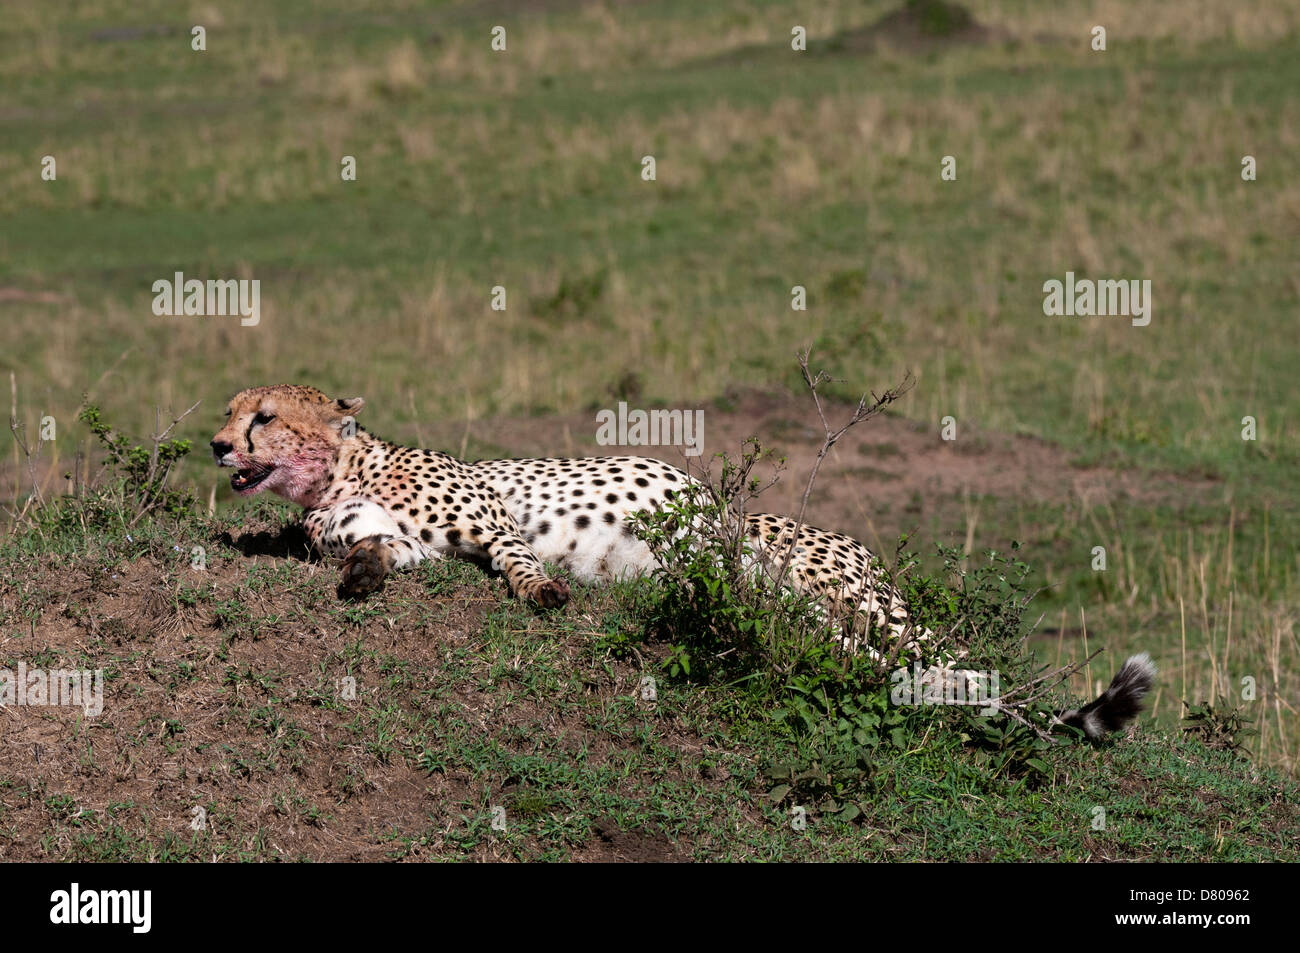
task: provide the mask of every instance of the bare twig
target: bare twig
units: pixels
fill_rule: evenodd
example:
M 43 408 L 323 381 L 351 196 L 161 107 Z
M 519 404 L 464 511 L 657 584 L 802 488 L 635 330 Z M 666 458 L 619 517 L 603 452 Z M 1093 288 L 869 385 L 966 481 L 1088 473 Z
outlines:
M 797 517 L 775 581 L 779 585 L 784 583 L 804 522 L 808 502 L 822 463 L 837 441 L 851 428 L 882 413 L 884 409 L 912 389 L 915 384 L 914 376 L 908 370 L 899 385 L 878 395 L 872 392 L 862 395 L 857 407 L 847 422 L 841 428 L 833 429 L 826 417 L 818 390 L 819 385 L 834 381 L 822 370 L 813 375 L 809 367 L 810 348 L 797 355 L 804 382 L 809 388 L 824 429 L 824 440 L 811 469 L 801 500 Z
M 1047 694 L 1085 665 L 1103 651 L 1099 649 L 1084 659 L 1049 672 L 1011 689 L 1000 700 L 1002 704 L 1007 704 L 1007 699 L 1015 699 L 1018 694 L 1028 691 L 1036 686 L 1051 681 L 1045 687 L 1011 703 L 1016 707 L 1024 707 Z

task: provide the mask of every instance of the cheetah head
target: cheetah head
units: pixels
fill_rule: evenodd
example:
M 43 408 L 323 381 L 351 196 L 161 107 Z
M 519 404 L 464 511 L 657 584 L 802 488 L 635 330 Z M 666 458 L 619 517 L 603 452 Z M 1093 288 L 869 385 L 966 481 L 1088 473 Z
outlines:
M 322 392 L 309 386 L 280 385 L 247 389 L 235 395 L 228 404 L 227 422 L 210 442 L 217 466 L 235 468 L 229 483 L 238 494 L 248 496 L 268 489 L 308 507 L 330 483 L 342 444 L 350 435 L 349 423 L 365 404 L 361 398 L 332 399 Z

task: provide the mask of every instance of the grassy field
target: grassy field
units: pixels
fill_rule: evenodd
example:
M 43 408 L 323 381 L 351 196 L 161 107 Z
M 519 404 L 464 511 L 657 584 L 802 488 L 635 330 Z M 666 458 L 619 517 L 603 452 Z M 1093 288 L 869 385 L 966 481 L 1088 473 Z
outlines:
M 91 438 L 75 416 L 86 396 L 135 435 L 201 400 L 178 433 L 204 447 L 231 392 L 258 383 L 298 382 L 368 399 L 367 423 L 388 437 L 478 454 L 564 451 L 571 421 L 622 398 L 643 406 L 696 407 L 743 429 L 742 395 L 798 392 L 794 350 L 810 345 L 845 397 L 918 375 L 892 426 L 938 440 L 942 418 L 955 418 L 952 471 L 1006 438 L 1005 464 L 1041 495 L 973 479 L 926 491 L 906 455 L 842 447 L 826 469 L 840 496 L 813 502 L 813 521 L 875 542 L 908 529 L 931 569 L 933 542 L 1005 551 L 1013 539 L 1043 586 L 1035 648 L 1046 661 L 1105 646 L 1105 663 L 1072 684 L 1086 695 L 1125 652 L 1149 649 L 1163 670 L 1153 733 L 1054 775 L 1055 810 L 1037 841 L 1013 823 L 1041 807 L 1042 793 L 999 790 L 1023 810 L 925 831 L 901 815 L 875 819 L 904 847 L 850 837 L 803 847 L 751 814 L 744 838 L 723 814 L 705 846 L 679 846 L 697 797 L 722 812 L 778 741 L 681 689 L 650 722 L 618 707 L 629 691 L 586 636 L 619 625 L 620 603 L 596 595 L 567 622 L 522 618 L 488 582 L 423 580 L 438 606 L 421 610 L 414 581 L 362 619 L 322 606 L 325 620 L 276 598 L 277 641 L 332 625 L 321 679 L 353 662 L 386 686 L 351 730 L 365 782 L 429 784 L 423 750 L 442 737 L 466 817 L 485 785 L 518 785 L 525 742 L 596 679 L 601 744 L 641 753 L 602 759 L 600 771 L 556 751 L 535 755 L 568 779 L 543 785 L 601 800 L 611 771 L 642 786 L 600 809 L 667 839 L 692 856 L 917 856 L 923 842 L 960 856 L 1128 857 L 1166 855 L 1186 840 L 1195 856 L 1272 857 L 1270 834 L 1218 837 L 1175 807 L 1212 789 L 1223 804 L 1243 802 L 1242 770 L 1176 735 L 1182 700 L 1242 708 L 1259 733 L 1245 742 L 1258 769 L 1293 774 L 1300 762 L 1300 513 L 1296 239 L 1300 237 L 1300 12 L 1283 0 L 1098 2 L 1063 11 L 1044 3 L 972 0 L 974 24 L 930 35 L 886 2 L 656 4 L 328 2 L 96 3 L 25 4 L 0 23 L 0 362 L 29 437 L 48 414 L 59 429 L 35 470 L 45 495 L 57 495 Z M 124 533 L 102 543 L 45 527 L 0 543 L 11 572 L 62 560 L 86 576 L 0 582 L 0 665 L 83 652 L 71 613 L 125 613 L 99 596 L 61 597 L 134 558 Z M 74 828 L 131 855 L 159 850 L 145 796 L 94 785 L 94 802 L 57 813 L 58 777 L 0 775 L 0 832 L 41 830 L 44 856 L 96 855 Z M 225 618 L 215 607 L 248 603 L 253 578 L 231 567 L 191 607 L 200 647 L 86 628 L 133 685 L 192 666 L 211 716 L 239 687 L 207 653 L 250 621 Z M 1104 795 L 1175 813 L 1194 833 L 1146 827 L 1126 847 L 1060 831 L 1104 786 L 1172 771 L 1170 758 L 1189 765 L 1168 805 L 1154 788 Z M 262 319 L 154 316 L 151 283 L 174 274 L 260 279 Z M 1066 276 L 1150 279 L 1153 318 L 1043 316 L 1043 283 Z M 507 714 L 520 696 L 555 691 L 514 723 L 416 721 L 383 707 L 410 690 L 419 661 L 439 668 L 435 692 L 478 692 L 476 703 Z M 458 598 L 477 608 L 434 622 L 466 639 L 426 650 L 366 643 L 386 618 L 448 609 Z M 484 835 L 455 848 L 532 857 L 583 850 L 598 808 L 581 798 L 537 817 L 583 815 L 586 827 L 502 847 Z M 269 857 L 259 813 L 226 806 L 238 835 L 175 854 Z M 17 442 L 0 433 L 5 504 L 20 510 L 31 488 Z M 237 707 L 229 711 L 274 774 L 280 735 Z M 535 652 L 559 687 L 515 687 L 501 666 Z M 916 791 L 958 755 L 942 745 L 887 791 Z M 733 751 L 724 780 L 679 778 L 701 751 Z M 320 566 L 272 561 L 295 594 L 324 588 Z M 205 501 L 219 478 L 199 452 L 177 474 Z M 158 767 L 187 738 L 135 728 Z M 198 586 L 158 562 L 142 592 Z M 393 846 L 416 854 L 435 834 L 406 826 Z M 946 790 L 954 805 L 986 796 L 973 779 Z M 120 774 L 137 756 L 120 738 L 112 765 L 92 768 Z M 316 847 L 296 839 L 288 854 L 327 856 L 328 824 Z M 1295 830 L 1263 808 L 1240 823 Z M 216 520 L 241 519 L 222 483 Z M 550 447 L 503 438 L 532 427 Z M 790 50 L 793 25 L 807 28 L 807 51 Z M 342 794 L 317 784 L 313 811 Z M 807 288 L 808 310 L 791 310 L 793 286 Z M 191 50 L 193 25 L 206 27 L 206 51 Z M 342 157 L 356 157 L 356 181 L 340 178 Z M 1089 46 L 1096 24 L 1107 27 L 1106 51 Z M 507 28 L 507 50 L 490 49 L 496 24 Z M 1243 417 L 1258 420 L 1258 440 L 1242 440 Z M 1242 156 L 1256 158 L 1257 180 L 1242 180 Z M 1093 571 L 1093 547 L 1107 548 L 1107 571 Z M 54 156 L 58 178 L 42 179 L 42 156 Z M 943 156 L 956 159 L 956 180 L 940 178 Z M 656 158 L 655 181 L 641 178 L 643 156 Z M 490 308 L 494 286 L 506 289 L 506 310 Z M 265 796 L 296 797 L 281 777 Z M 917 499 L 883 504 L 915 482 Z

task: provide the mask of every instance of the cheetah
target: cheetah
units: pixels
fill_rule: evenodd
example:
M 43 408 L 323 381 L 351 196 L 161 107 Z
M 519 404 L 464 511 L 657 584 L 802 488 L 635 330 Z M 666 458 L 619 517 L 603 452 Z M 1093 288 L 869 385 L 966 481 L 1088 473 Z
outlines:
M 244 389 L 228 401 L 227 421 L 210 442 L 216 464 L 233 469 L 229 485 L 241 497 L 270 490 L 304 507 L 305 534 L 316 553 L 342 559 L 339 596 L 358 599 L 381 589 L 388 574 L 428 559 L 458 556 L 487 560 L 504 574 L 513 593 L 544 608 L 561 608 L 571 596 L 567 581 L 547 575 L 546 563 L 555 564 L 582 582 L 603 582 L 650 573 L 657 567 L 651 548 L 633 532 L 627 517 L 665 505 L 690 485 L 690 475 L 660 460 L 635 456 L 493 460 L 466 463 L 439 451 L 403 447 L 378 438 L 355 422 L 365 403 L 361 397 L 333 398 L 311 386 L 279 385 Z M 747 513 L 744 526 L 756 564 L 775 565 L 789 558 L 789 584 L 797 591 L 854 610 L 860 620 L 891 637 L 923 642 L 931 633 L 913 633 L 905 600 L 884 574 L 870 550 L 853 538 L 812 527 L 785 516 Z M 1105 693 L 1087 708 L 1061 716 L 1098 736 L 1135 716 L 1155 673 L 1149 662 L 1133 657 Z
M 556 564 L 583 582 L 600 582 L 649 573 L 656 565 L 648 545 L 634 535 L 627 517 L 670 501 L 692 478 L 674 466 L 648 457 L 461 461 L 442 452 L 401 447 L 378 438 L 354 422 L 365 403 L 361 398 L 332 399 L 314 388 L 287 385 L 243 390 L 229 402 L 227 423 L 210 442 L 217 465 L 234 468 L 230 486 L 243 497 L 270 490 L 305 507 L 304 530 L 318 554 L 343 558 L 341 594 L 358 597 L 381 588 L 385 575 L 427 559 L 455 555 L 488 559 L 505 573 L 513 592 L 547 607 L 562 606 L 570 594 L 566 582 L 546 576 L 544 563 Z M 862 609 L 899 633 L 908 621 L 904 599 L 881 576 L 868 549 L 847 536 L 803 526 L 789 570 L 797 588 L 817 596 L 843 596 L 842 589 L 863 594 Z M 781 557 L 794 538 L 795 520 L 766 514 L 749 514 L 745 529 L 758 550 L 769 558 Z
M 234 468 L 230 483 L 235 493 L 246 497 L 268 489 L 304 507 L 304 529 L 313 548 L 322 555 L 343 558 L 340 595 L 359 598 L 382 587 L 385 575 L 427 559 L 456 554 L 489 559 L 505 573 L 513 592 L 545 607 L 559 607 L 570 598 L 567 582 L 549 577 L 535 552 L 526 543 L 511 513 L 471 467 L 442 452 L 401 447 L 376 438 L 354 423 L 365 402 L 360 398 L 331 399 L 312 386 L 282 385 L 243 390 L 228 402 L 227 422 L 210 443 L 217 465 Z

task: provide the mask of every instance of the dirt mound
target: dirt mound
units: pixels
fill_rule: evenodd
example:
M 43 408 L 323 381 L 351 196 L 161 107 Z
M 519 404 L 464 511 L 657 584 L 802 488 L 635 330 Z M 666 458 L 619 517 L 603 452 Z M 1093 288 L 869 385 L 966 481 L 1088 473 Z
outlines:
M 507 598 L 504 583 L 469 566 L 435 562 L 392 578 L 381 597 L 360 605 L 338 603 L 334 562 L 310 559 L 302 531 L 247 506 L 231 510 L 192 538 L 183 533 L 92 543 L 85 552 L 24 554 L 12 560 L 0 592 L 0 619 L 9 620 L 0 667 L 104 669 L 104 711 L 91 720 L 69 707 L 16 707 L 0 710 L 0 858 L 21 860 L 288 859 L 322 860 L 572 858 L 602 861 L 683 861 L 722 842 L 678 820 L 657 800 L 666 784 L 693 800 L 704 795 L 731 806 L 727 824 L 768 825 L 736 767 L 746 761 L 700 730 L 697 714 L 661 717 L 637 699 L 641 675 L 662 659 L 666 646 L 645 643 L 623 657 L 600 645 L 619 644 L 619 624 L 601 590 L 576 587 L 574 602 L 550 621 Z M 956 442 L 899 417 L 881 417 L 851 433 L 826 461 L 808 516 L 814 524 L 849 533 L 879 548 L 899 528 L 912 529 L 923 515 L 938 527 L 962 527 L 964 501 L 976 495 L 1053 502 L 1084 494 L 1099 503 L 1128 495 L 1193 495 L 1198 485 L 1179 478 L 1071 465 L 1066 452 L 1043 441 L 963 428 Z M 787 456 L 787 475 L 762 501 L 766 510 L 794 512 L 822 438 L 821 422 L 807 397 L 747 391 L 705 409 L 701 461 L 755 434 Z M 418 442 L 470 457 L 644 453 L 684 465 L 679 448 L 600 446 L 594 413 L 424 428 Z M 190 572 L 191 546 L 207 549 L 207 570 Z M 487 814 L 501 808 L 506 827 L 488 829 Z M 831 404 L 827 417 L 843 421 L 852 408 Z
M 883 43 L 895 48 L 921 50 L 963 43 L 983 43 L 993 38 L 993 31 L 979 24 L 965 7 L 942 0 L 908 0 L 903 6 L 870 25 L 840 33 L 831 42 L 832 47 L 853 52 L 871 52 Z
M 608 659 L 592 670 L 593 608 L 579 591 L 564 618 L 573 624 L 559 641 L 543 616 L 507 598 L 505 585 L 466 565 L 433 564 L 390 579 L 381 599 L 352 605 L 335 599 L 336 565 L 306 557 L 301 531 L 237 512 L 206 535 L 183 542 L 139 535 L 73 556 L 46 554 L 26 558 L 24 576 L 0 587 L 0 618 L 10 618 L 20 604 L 41 608 L 21 633 L 6 633 L 0 666 L 12 672 L 102 669 L 102 712 L 87 718 L 77 706 L 21 703 L 0 709 L 0 860 L 303 859 L 321 861 L 415 860 L 451 855 L 486 861 L 509 856 L 497 839 L 476 826 L 474 815 L 501 805 L 512 830 L 554 823 L 583 774 L 625 758 L 623 736 L 592 729 L 589 718 L 633 697 L 641 670 L 630 662 Z M 609 817 L 593 831 L 576 822 L 566 841 L 575 856 L 600 860 L 684 860 L 688 856 L 661 831 L 642 822 L 623 827 Z M 550 856 L 534 834 L 511 840 L 513 855 Z M 515 612 L 496 645 L 486 644 L 490 614 Z M 704 739 L 674 726 L 669 735 L 687 751 L 702 751 Z M 206 549 L 207 569 L 192 571 L 189 546 Z M 534 684 L 542 669 L 557 685 L 541 693 Z
M 346 743 L 356 719 L 349 706 L 336 703 L 337 684 L 345 674 L 363 686 L 383 681 L 388 657 L 417 669 L 435 672 L 449 647 L 465 643 L 482 618 L 482 598 L 459 598 L 454 612 L 417 624 L 366 626 L 366 643 L 379 654 L 354 658 L 349 647 L 363 632 L 356 624 L 305 624 L 304 606 L 332 606 L 334 568 L 292 559 L 305 574 L 283 588 L 251 582 L 266 572 L 283 579 L 274 561 L 233 551 L 227 556 L 216 538 L 205 542 L 214 557 L 199 586 L 176 588 L 174 561 L 153 556 L 130 560 L 105 571 L 93 560 L 78 564 L 51 557 L 32 567 L 32 578 L 45 597 L 42 621 L 31 633 L 48 667 L 65 667 L 91 645 L 97 665 L 110 658 L 103 714 L 89 721 L 68 707 L 6 709 L 0 756 L 6 773 L 40 796 L 45 809 L 8 804 L 15 835 L 0 853 L 13 860 L 75 855 L 94 860 L 94 847 L 63 843 L 40 845 L 41 837 L 62 821 L 94 838 L 93 816 L 104 821 L 99 837 L 111 841 L 118 829 L 153 828 L 189 835 L 196 817 L 210 829 L 275 830 L 279 856 L 337 860 L 382 860 L 387 847 L 374 841 L 373 830 L 425 817 L 435 796 L 465 781 L 421 774 Z M 316 804 L 329 804 L 329 821 L 314 814 Z M 260 543 L 271 534 L 260 528 L 249 535 Z

